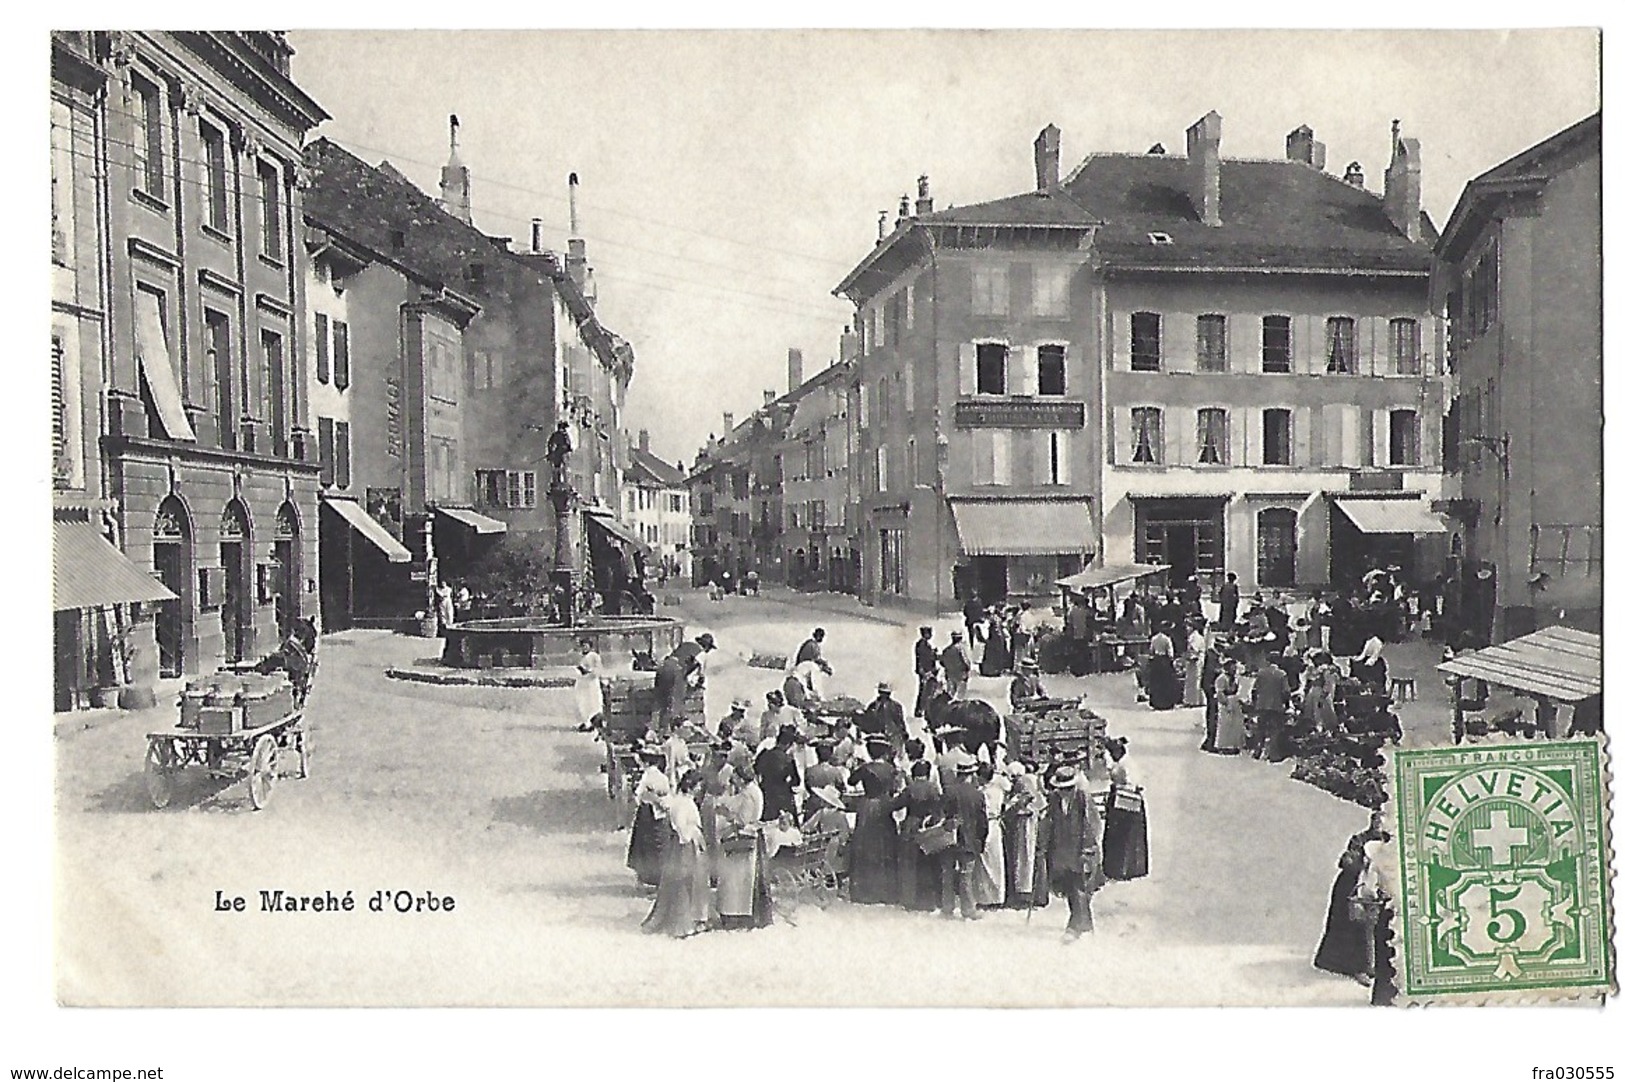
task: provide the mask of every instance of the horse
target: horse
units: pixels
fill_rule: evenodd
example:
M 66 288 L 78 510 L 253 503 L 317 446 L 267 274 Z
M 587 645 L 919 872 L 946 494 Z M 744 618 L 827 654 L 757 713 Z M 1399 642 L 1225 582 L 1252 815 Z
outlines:
M 938 691 L 927 700 L 925 714 L 933 732 L 955 727 L 965 731 L 965 750 L 974 756 L 984 746 L 992 755 L 992 746 L 1001 739 L 1002 721 L 996 708 L 984 701 L 971 699 L 954 699 L 945 691 Z

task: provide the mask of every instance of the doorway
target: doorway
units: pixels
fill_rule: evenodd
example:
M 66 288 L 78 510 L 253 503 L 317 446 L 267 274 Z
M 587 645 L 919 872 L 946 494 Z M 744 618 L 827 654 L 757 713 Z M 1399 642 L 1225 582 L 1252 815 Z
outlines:
M 1292 587 L 1296 585 L 1297 517 L 1295 510 L 1287 508 L 1265 508 L 1257 514 L 1257 563 L 1258 585 L 1268 587 Z
M 1159 498 L 1142 500 L 1135 505 L 1135 560 L 1139 562 L 1170 567 L 1171 582 L 1183 582 L 1195 574 L 1208 579 L 1223 571 L 1223 519 L 1224 497 L 1211 498 Z
M 227 507 L 221 518 L 219 551 L 223 574 L 221 617 L 225 660 L 229 663 L 242 662 L 252 649 L 252 583 L 250 537 L 247 515 L 240 502 L 234 500 Z
M 278 636 L 286 636 L 292 628 L 293 621 L 300 616 L 298 600 L 301 569 L 299 562 L 299 522 L 297 512 L 292 503 L 284 503 L 277 513 L 273 546 L 275 565 L 275 611 Z
M 192 551 L 190 522 L 184 508 L 172 495 L 160 505 L 154 524 L 153 567 L 155 575 L 176 597 L 158 604 L 155 628 L 161 677 L 180 677 L 186 669 L 188 661 L 186 646 L 190 612 Z

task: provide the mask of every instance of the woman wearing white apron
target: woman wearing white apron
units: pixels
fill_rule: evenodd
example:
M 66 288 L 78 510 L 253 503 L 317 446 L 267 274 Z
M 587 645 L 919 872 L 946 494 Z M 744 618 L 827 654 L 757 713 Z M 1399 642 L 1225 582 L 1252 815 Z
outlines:
M 584 638 L 578 643 L 581 653 L 577 663 L 578 675 L 575 680 L 573 693 L 576 713 L 578 717 L 578 730 L 584 732 L 589 731 L 595 727 L 604 710 L 603 690 L 601 681 L 602 659 L 594 649 L 591 640 Z

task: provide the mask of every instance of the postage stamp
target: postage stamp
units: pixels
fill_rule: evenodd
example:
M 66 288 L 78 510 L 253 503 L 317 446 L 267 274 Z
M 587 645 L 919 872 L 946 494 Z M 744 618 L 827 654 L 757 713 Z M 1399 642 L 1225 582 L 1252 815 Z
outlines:
M 1395 967 L 1400 994 L 1415 1001 L 1581 997 L 1613 990 L 1603 752 L 1597 740 L 1566 740 L 1393 751 L 1393 820 L 1399 872 L 1395 904 Z

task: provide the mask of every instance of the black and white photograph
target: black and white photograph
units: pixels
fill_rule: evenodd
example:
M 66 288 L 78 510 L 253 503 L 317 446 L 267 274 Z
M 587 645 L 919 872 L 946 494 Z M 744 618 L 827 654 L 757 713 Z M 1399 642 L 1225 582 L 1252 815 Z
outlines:
M 1493 1017 L 1502 1004 L 1578 1007 L 1570 1048 L 1596 1050 L 1617 983 L 1603 674 L 1603 33 L 1601 29 L 923 29 L 907 29 L 54 29 L 49 32 L 51 716 L 42 804 L 23 811 L 45 841 L 42 999 L 52 1014 L 205 1026 L 216 1008 L 1342 1008 L 1315 1022 L 1352 1032 L 1425 1004 Z M 244 1077 L 355 1077 L 265 1033 Z M 39 434 L 20 457 L 41 584 L 45 551 Z M 677 1016 L 681 1041 L 761 1022 L 733 1013 Z M 1348 1046 L 1374 1070 L 1451 1069 L 1445 1050 L 1412 1061 Z M 798 1048 L 835 1024 L 800 1010 L 782 1018 Z M 1537 1038 L 1506 1078 L 1546 1067 Z M 632 1067 L 607 1035 L 596 1062 Z M 932 1014 L 935 1053 L 959 1025 Z M 1096 1027 L 1089 1011 L 1043 1025 Z M 1457 1050 L 1484 1063 L 1491 1036 Z M 33 383 L 19 416 L 45 413 Z

